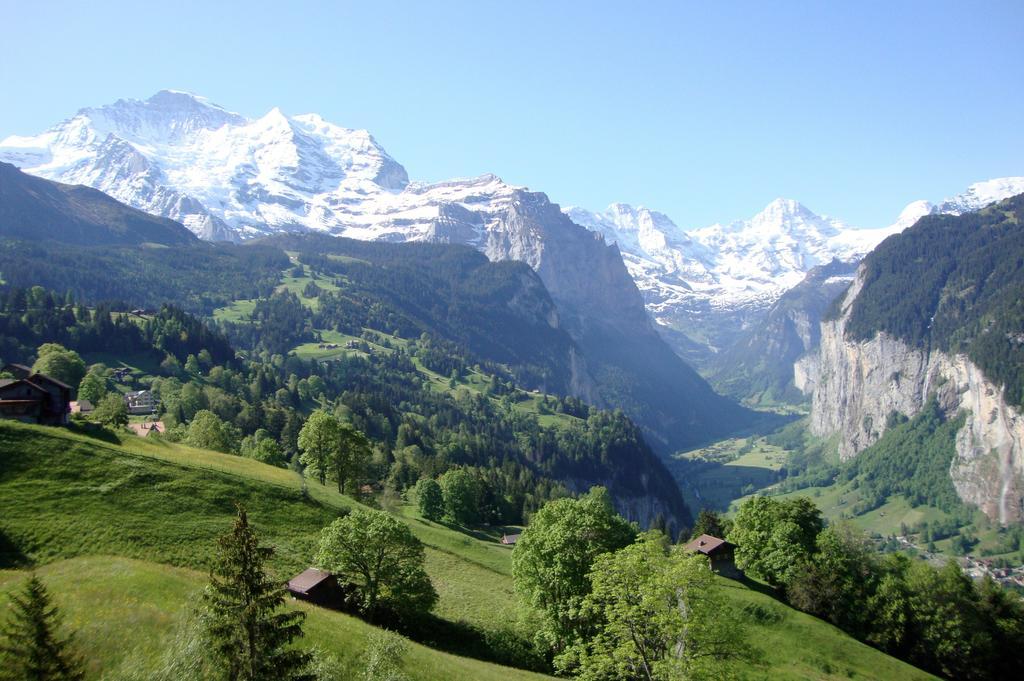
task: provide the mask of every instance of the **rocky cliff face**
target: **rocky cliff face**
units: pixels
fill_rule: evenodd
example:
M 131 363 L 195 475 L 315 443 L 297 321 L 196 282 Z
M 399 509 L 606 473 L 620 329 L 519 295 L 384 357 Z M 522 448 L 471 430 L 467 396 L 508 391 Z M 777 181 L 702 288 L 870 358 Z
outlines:
M 782 295 L 770 309 L 763 319 L 746 331 L 734 345 L 717 357 L 710 374 L 712 384 L 722 393 L 741 399 L 746 398 L 768 402 L 777 401 L 801 401 L 802 397 L 793 385 L 795 360 L 818 348 L 820 333 L 820 321 L 834 299 L 848 287 L 856 270 L 856 264 L 834 260 L 828 264 L 813 268 L 802 282 Z
M 822 322 L 819 351 L 798 361 L 795 368 L 797 387 L 814 396 L 810 424 L 812 432 L 822 436 L 839 435 L 839 454 L 845 461 L 880 439 L 892 411 L 913 417 L 933 394 L 947 416 L 963 410 L 969 414 L 956 439 L 956 454 L 949 471 L 958 494 L 966 502 L 980 507 L 989 517 L 1003 524 L 1024 522 L 1024 415 L 1006 401 L 1002 389 L 984 376 L 981 370 L 964 355 L 949 355 L 940 351 L 914 348 L 882 331 L 868 341 L 854 342 L 845 338 L 845 329 L 853 303 L 864 284 L 862 269 L 843 299 L 839 318 Z
M 472 216 L 463 216 L 461 223 L 482 225 L 475 245 L 493 261 L 514 260 L 528 263 L 537 273 L 558 307 L 560 324 L 579 346 L 596 389 L 577 393 L 597 405 L 620 407 L 643 428 L 654 449 L 668 452 L 727 434 L 754 417 L 736 404 L 715 394 L 701 377 L 675 355 L 656 330 L 645 309 L 643 299 L 627 269 L 616 245 L 606 243 L 603 237 L 575 223 L 542 193 L 510 188 L 488 202 L 488 213 L 469 202 L 464 206 Z M 584 376 L 573 364 L 574 375 Z

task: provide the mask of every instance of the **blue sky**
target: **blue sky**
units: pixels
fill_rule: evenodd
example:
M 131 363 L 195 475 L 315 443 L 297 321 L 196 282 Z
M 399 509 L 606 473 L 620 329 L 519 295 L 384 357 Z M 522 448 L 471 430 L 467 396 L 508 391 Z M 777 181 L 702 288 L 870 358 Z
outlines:
M 864 226 L 888 225 L 907 202 L 920 198 L 937 200 L 960 191 L 973 181 L 1024 173 L 1024 2 L 502 2 L 189 2 L 33 2 L 0 0 L 3 40 L 0 61 L 0 135 L 36 133 L 85 106 L 104 104 L 123 97 L 145 98 L 161 88 L 188 89 L 247 116 L 260 116 L 275 105 L 290 114 L 314 111 L 343 126 L 369 129 L 415 179 L 432 180 L 490 172 L 548 194 L 558 203 L 600 208 L 615 200 L 661 209 L 686 228 L 753 215 L 777 195 L 798 199 L 812 209 Z

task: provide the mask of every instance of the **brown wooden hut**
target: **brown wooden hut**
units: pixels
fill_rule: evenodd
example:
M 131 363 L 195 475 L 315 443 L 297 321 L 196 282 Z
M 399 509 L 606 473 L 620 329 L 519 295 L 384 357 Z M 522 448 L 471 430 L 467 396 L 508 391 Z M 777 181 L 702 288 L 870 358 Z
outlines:
M 684 546 L 685 550 L 697 552 L 707 556 L 713 571 L 724 576 L 736 578 L 741 577 L 742 573 L 735 564 L 734 555 L 735 545 L 723 539 L 706 534 L 702 534 Z
M 346 590 L 339 583 L 333 574 L 316 568 L 310 568 L 290 579 L 287 585 L 287 589 L 295 598 L 303 600 L 325 607 L 336 609 L 345 609 L 346 601 Z

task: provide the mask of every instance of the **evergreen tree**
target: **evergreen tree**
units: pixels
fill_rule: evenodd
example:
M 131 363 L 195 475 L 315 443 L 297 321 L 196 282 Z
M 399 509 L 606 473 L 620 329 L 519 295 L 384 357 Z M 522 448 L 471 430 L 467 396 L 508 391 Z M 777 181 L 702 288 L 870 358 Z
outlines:
M 285 601 L 284 591 L 280 584 L 267 576 L 263 564 L 273 553 L 273 549 L 259 546 L 255 532 L 249 525 L 245 510 L 240 507 L 232 531 L 219 539 L 219 557 L 211 573 L 211 582 L 203 598 L 206 614 L 206 633 L 210 640 L 211 651 L 222 669 L 225 681 L 315 681 L 315 676 L 308 671 L 311 656 L 288 645 L 302 635 L 301 626 L 304 612 L 279 612 Z
M 80 681 L 84 676 L 79 659 L 70 651 L 71 637 L 61 638 L 57 634 L 61 624 L 59 614 L 44 585 L 38 577 L 32 574 L 23 592 L 12 596 L 10 606 L 14 616 L 0 631 L 0 678 L 4 681 Z
M 705 508 L 701 510 L 696 521 L 691 535 L 691 539 L 695 539 L 701 535 L 706 534 L 715 537 L 723 538 L 728 532 L 728 521 L 724 520 L 716 511 Z

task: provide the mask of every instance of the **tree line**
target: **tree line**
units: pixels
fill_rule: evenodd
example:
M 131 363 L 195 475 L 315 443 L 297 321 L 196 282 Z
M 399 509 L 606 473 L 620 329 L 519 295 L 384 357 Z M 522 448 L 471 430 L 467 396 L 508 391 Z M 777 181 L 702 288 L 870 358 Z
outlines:
M 940 569 L 898 553 L 881 554 L 864 534 L 844 524 L 826 526 L 817 507 L 808 498 L 781 499 L 757 495 L 742 504 L 732 520 L 727 539 L 736 545 L 736 562 L 744 571 L 776 588 L 795 607 L 831 622 L 856 638 L 919 667 L 949 679 L 1014 679 L 1024 673 L 1024 603 L 1018 595 L 1002 588 L 989 578 L 975 584 L 952 560 Z

